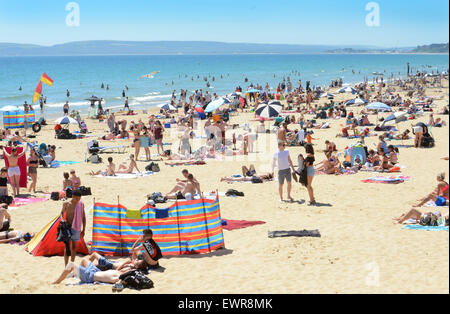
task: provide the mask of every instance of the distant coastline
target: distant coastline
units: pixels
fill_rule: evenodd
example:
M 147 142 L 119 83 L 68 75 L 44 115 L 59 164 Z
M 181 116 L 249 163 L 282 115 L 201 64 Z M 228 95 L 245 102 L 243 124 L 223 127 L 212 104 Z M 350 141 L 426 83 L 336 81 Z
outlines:
M 344 46 L 277 44 L 228 43 L 218 42 L 188 42 L 167 41 L 161 42 L 94 41 L 83 41 L 47 46 L 43 46 L 26 44 L 0 43 L 0 57 L 19 57 L 26 56 L 30 57 L 83 56 L 117 56 L 172 55 L 296 55 L 319 54 L 448 54 L 448 44 L 435 44 L 424 46 L 397 48 L 386 48 L 363 46 L 356 46 L 349 48 Z

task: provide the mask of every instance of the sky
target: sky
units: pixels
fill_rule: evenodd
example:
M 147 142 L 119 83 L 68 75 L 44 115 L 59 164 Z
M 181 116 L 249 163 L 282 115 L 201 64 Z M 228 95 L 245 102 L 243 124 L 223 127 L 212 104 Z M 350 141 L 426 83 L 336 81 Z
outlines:
M 286 44 L 337 45 L 351 46 L 364 45 L 383 47 L 407 47 L 435 43 L 447 43 L 449 39 L 449 0 L 378 0 L 374 1 L 356 0 L 205 0 L 77 0 L 73 1 L 63 0 L 0 0 L 0 42 L 52 45 L 74 41 L 95 40 L 161 41 L 208 41 Z M 72 9 L 66 12 L 66 6 L 71 2 L 75 2 L 79 8 L 79 26 L 70 26 L 74 19 L 67 26 L 66 19 L 77 13 Z M 379 9 L 379 24 L 377 24 L 376 11 L 372 5 L 368 11 L 365 5 L 374 2 Z M 366 24 L 367 18 L 371 24 L 375 23 L 375 27 Z

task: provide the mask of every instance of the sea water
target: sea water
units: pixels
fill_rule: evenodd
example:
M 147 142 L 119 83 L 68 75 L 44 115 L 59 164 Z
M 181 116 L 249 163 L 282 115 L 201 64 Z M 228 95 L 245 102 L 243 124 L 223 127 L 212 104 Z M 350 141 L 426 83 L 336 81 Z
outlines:
M 47 103 L 44 109 L 45 117 L 50 118 L 62 116 L 64 103 L 69 100 L 70 110 L 77 110 L 84 114 L 88 113 L 89 103 L 86 99 L 93 95 L 104 99 L 103 107 L 117 110 L 124 107 L 123 89 L 128 86 L 127 94 L 131 109 L 144 109 L 169 102 L 174 90 L 178 96 L 180 89 L 188 90 L 188 95 L 198 89 L 223 96 L 232 93 L 238 85 L 245 89 L 252 83 L 264 86 L 268 83 L 270 87 L 275 89 L 281 81 L 289 76 L 294 88 L 298 87 L 300 79 L 304 88 L 306 81 L 310 81 L 312 86 L 329 86 L 331 81 L 341 78 L 344 83 L 351 84 L 361 82 L 367 77 L 371 82 L 375 72 L 384 74 L 386 81 L 392 74 L 395 78 L 406 76 L 408 61 L 413 71 L 448 71 L 449 55 L 391 54 L 340 54 L 295 55 L 265 54 L 239 55 L 164 55 L 142 56 L 94 56 L 60 57 L 0 57 L 0 108 L 9 105 L 22 105 L 26 101 L 30 104 L 38 82 L 43 72 L 55 81 L 52 87 L 43 84 L 43 95 L 47 96 Z M 160 71 L 152 78 L 139 78 L 155 71 Z M 36 113 L 40 116 L 39 101 L 34 106 Z M 66 95 L 67 88 L 70 92 L 70 99 Z M 210 87 L 203 78 L 207 77 Z M 105 88 L 100 88 L 103 83 Z

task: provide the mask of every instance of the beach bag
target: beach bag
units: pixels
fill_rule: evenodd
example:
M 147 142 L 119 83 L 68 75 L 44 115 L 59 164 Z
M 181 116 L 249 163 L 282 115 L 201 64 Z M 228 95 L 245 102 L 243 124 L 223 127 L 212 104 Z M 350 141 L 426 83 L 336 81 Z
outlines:
M 82 196 L 87 196 L 92 195 L 91 190 L 91 188 L 90 187 L 80 186 L 78 190 L 81 192 Z
M 152 162 L 152 163 L 148 165 L 145 169 L 147 171 L 156 172 L 160 172 L 160 169 L 158 164 Z
M 0 197 L 0 204 L 7 204 L 8 206 L 12 204 L 13 200 L 13 197 L 8 195 L 3 195 L 1 196 Z
M 155 204 L 160 203 L 166 203 L 167 201 L 168 200 L 164 197 L 163 197 L 162 193 L 158 192 L 154 192 L 150 197 L 149 195 L 148 200 L 152 200 Z
M 307 185 L 307 169 L 305 166 L 299 174 L 298 172 L 299 178 L 298 182 L 302 184 L 302 185 L 306 187 Z
M 145 274 L 140 271 L 136 270 L 125 273 L 118 278 L 122 281 L 123 285 L 128 288 L 139 290 L 146 289 L 150 289 L 154 287 L 154 285 L 153 281 L 148 278 Z
M 94 153 L 88 158 L 88 162 L 90 162 L 96 164 L 101 163 L 102 161 L 101 157 L 98 154 Z
M 59 242 L 68 242 L 71 240 L 72 234 L 71 227 L 67 222 L 63 221 L 61 221 L 58 227 L 57 232 L 57 236 L 56 241 Z
M 431 215 L 422 215 L 419 221 L 419 224 L 423 226 L 437 226 L 439 225 L 438 220 L 439 222 L 439 218 L 434 214 L 429 214 Z
M 58 201 L 59 199 L 59 192 L 52 192 L 50 198 L 55 201 Z
M 239 191 L 233 189 L 229 189 L 226 193 L 226 196 L 238 196 L 243 197 L 245 196 L 243 192 L 239 192 Z

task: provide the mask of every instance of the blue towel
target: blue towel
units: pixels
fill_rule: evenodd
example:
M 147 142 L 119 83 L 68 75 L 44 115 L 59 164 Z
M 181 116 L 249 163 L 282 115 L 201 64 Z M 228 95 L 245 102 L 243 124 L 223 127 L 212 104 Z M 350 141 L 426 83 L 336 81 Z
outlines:
M 435 231 L 449 231 L 449 226 L 431 226 L 413 225 L 407 225 L 403 227 L 403 229 L 416 230 Z

